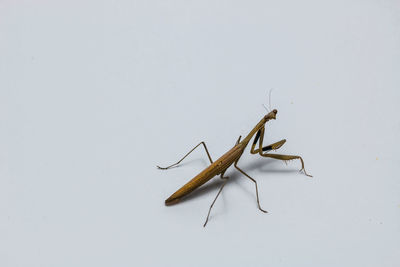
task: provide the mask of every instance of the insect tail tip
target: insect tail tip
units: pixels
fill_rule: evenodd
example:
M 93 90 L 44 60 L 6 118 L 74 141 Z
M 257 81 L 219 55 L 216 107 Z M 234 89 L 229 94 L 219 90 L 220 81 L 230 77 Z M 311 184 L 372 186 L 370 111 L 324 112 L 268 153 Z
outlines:
M 180 201 L 179 198 L 173 198 L 171 197 L 165 200 L 165 206 L 170 206 L 175 204 L 179 202 Z

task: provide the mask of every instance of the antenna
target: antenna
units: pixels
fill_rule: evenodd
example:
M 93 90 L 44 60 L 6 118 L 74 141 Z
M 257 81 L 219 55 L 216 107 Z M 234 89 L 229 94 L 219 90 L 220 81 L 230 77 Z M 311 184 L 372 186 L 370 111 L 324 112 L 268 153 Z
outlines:
M 269 103 L 269 108 L 267 108 L 263 103 L 262 105 L 266 110 L 268 113 L 270 112 L 271 108 L 271 93 L 273 89 L 272 87 L 269 91 L 268 101 Z
M 265 108 L 268 113 L 271 111 L 263 104 L 261 105 Z
M 272 87 L 269 91 L 269 109 L 271 109 L 271 94 L 273 89 Z

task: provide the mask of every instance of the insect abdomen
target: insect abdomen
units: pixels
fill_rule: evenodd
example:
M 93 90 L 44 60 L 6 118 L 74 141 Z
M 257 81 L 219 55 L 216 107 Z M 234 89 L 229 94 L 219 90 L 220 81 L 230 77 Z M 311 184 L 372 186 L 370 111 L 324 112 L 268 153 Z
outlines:
M 165 201 L 165 205 L 172 205 L 178 203 L 180 199 L 193 191 L 211 179 L 215 176 L 223 172 L 240 156 L 243 151 L 241 146 L 236 146 L 230 150 L 192 179 L 183 186 L 173 194 Z
M 172 205 L 177 203 L 180 199 L 205 183 L 214 177 L 217 173 L 213 174 L 210 170 L 212 165 L 210 165 L 210 166 L 197 175 L 179 189 L 166 200 L 165 201 L 165 205 Z

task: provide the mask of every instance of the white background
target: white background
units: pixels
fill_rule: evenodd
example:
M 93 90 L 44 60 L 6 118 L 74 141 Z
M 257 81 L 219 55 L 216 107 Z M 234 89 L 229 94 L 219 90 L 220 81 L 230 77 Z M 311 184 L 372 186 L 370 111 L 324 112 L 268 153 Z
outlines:
M 0 5 L 0 266 L 358 266 L 400 266 L 400 87 L 400 2 L 396 0 L 338 1 L 87 1 L 23 1 L 1 0 Z M 214 207 L 208 226 L 202 227 L 208 209 L 221 183 L 218 177 L 178 205 L 165 208 L 163 200 L 207 166 L 207 158 L 202 148 L 193 153 L 180 168 L 167 171 L 156 170 L 155 166 L 172 164 L 200 141 L 205 140 L 214 160 L 234 145 L 239 135 L 246 135 L 265 113 L 261 104 L 268 104 L 268 91 L 272 88 L 272 108 L 278 109 L 277 120 L 267 124 L 265 145 L 286 138 L 287 142 L 278 152 L 302 155 L 313 179 L 298 173 L 299 162 L 282 163 L 245 152 L 238 165 L 258 181 L 261 204 L 270 213 L 264 214 L 257 209 L 253 183 L 232 168 L 227 173 L 231 178 Z

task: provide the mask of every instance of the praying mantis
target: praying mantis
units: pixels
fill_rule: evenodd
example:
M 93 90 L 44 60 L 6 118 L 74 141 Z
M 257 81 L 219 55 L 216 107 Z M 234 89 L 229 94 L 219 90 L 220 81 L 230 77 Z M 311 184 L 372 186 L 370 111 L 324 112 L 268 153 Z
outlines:
M 181 199 L 213 178 L 218 175 L 224 180 L 219 190 L 210 207 L 203 227 L 207 226 L 211 210 L 221 192 L 229 179 L 230 178 L 224 175 L 227 169 L 232 165 L 241 173 L 255 184 L 256 197 L 258 208 L 262 212 L 267 213 L 260 205 L 257 182 L 250 176 L 240 168 L 238 166 L 238 162 L 245 149 L 255 134 L 255 137 L 250 152 L 252 154 L 258 154 L 263 157 L 286 161 L 297 159 L 299 159 L 301 163 L 300 173 L 302 170 L 306 176 L 313 177 L 307 173 L 304 167 L 304 161 L 301 156 L 293 155 L 273 154 L 268 152 L 272 150 L 277 150 L 287 141 L 284 139 L 264 147 L 263 143 L 266 123 L 271 120 L 276 120 L 277 110 L 273 109 L 264 116 L 263 117 L 242 141 L 240 135 L 235 145 L 235 146 L 228 151 L 215 161 L 213 161 L 209 153 L 206 145 L 204 141 L 199 143 L 182 158 L 177 162 L 167 167 L 156 166 L 160 169 L 166 170 L 179 164 L 192 152 L 201 145 L 203 145 L 211 164 L 201 172 L 175 192 L 169 198 L 165 200 L 165 205 L 169 206 L 178 203 Z M 258 147 L 256 147 L 258 141 Z

